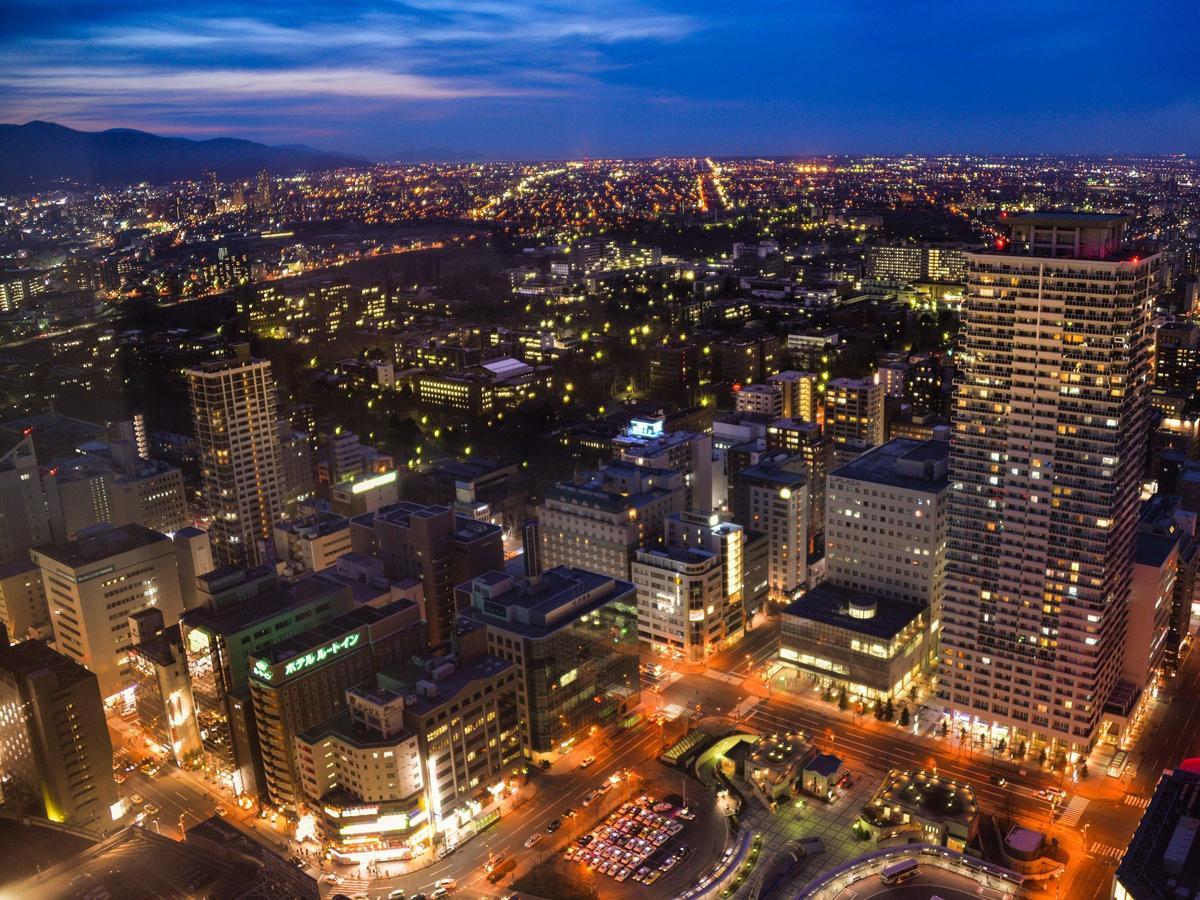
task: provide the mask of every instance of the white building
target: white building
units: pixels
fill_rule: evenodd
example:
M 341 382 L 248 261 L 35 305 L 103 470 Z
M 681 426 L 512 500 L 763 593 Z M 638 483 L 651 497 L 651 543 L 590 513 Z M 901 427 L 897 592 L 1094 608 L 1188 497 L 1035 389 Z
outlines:
M 712 510 L 714 496 L 713 473 L 712 436 L 705 433 L 684 431 L 666 432 L 663 418 L 634 418 L 626 431 L 613 439 L 614 454 L 621 460 L 652 468 L 680 470 L 685 475 L 689 509 Z
M 132 685 L 132 673 L 129 653 L 132 643 L 128 620 L 132 614 L 152 606 L 161 609 L 165 625 L 175 624 L 183 610 L 175 548 L 169 537 L 137 525 L 115 527 L 104 524 L 83 530 L 75 540 L 66 543 L 46 545 L 31 550 L 32 560 L 41 568 L 57 650 L 96 674 L 102 694 L 105 698 Z
M 1082 752 L 1107 735 L 1104 707 L 1113 695 L 1129 692 L 1120 682 L 1126 642 L 1145 443 L 1152 342 L 1150 324 L 1159 257 L 1121 248 L 1126 218 L 1117 215 L 1036 213 L 1010 217 L 1011 237 L 996 250 L 968 254 L 968 272 L 950 473 L 952 508 L 942 626 L 942 692 L 950 713 L 979 732 L 1044 747 L 1054 756 Z
M 746 385 L 735 389 L 734 394 L 735 411 L 754 413 L 770 416 L 771 420 L 783 416 L 783 389 L 780 385 L 769 382 L 765 383 Z
M 783 464 L 760 464 L 741 469 L 733 478 L 731 505 L 734 519 L 746 529 L 766 534 L 768 541 L 768 576 L 770 597 L 777 602 L 790 602 L 797 591 L 806 587 L 808 580 L 807 564 L 808 550 L 809 491 L 804 458 L 796 454 Z

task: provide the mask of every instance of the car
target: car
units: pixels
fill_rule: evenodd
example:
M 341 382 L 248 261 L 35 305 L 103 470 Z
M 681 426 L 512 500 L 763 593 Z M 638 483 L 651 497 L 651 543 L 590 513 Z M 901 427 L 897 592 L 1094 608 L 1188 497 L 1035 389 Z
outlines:
M 691 851 L 690 845 L 685 844 L 681 844 L 675 849 L 674 855 L 680 859 L 682 859 L 688 855 Z
M 627 867 L 623 867 L 620 871 L 615 877 L 616 881 L 620 882 L 624 882 L 628 878 L 631 873 L 631 869 Z
M 1003 787 L 1007 784 L 1007 780 L 1004 776 L 995 774 L 990 777 L 991 783 L 995 785 Z
M 577 838 L 577 842 L 583 847 L 587 847 L 595 839 L 593 834 L 586 834 Z
M 126 780 L 126 775 L 122 772 L 118 771 L 114 772 L 113 779 L 115 783 L 120 784 L 124 783 Z
M 580 769 L 584 769 L 588 768 L 595 763 L 595 757 L 589 755 L 582 760 L 579 766 Z
M 145 798 L 138 793 L 135 793 L 130 796 L 129 800 L 132 805 L 137 806 L 141 806 L 145 802 Z
M 157 815 L 160 811 L 159 807 L 152 803 L 147 803 L 143 808 L 146 814 L 150 816 Z
M 652 868 L 648 875 L 644 878 L 644 884 L 649 885 L 653 884 L 662 877 L 663 873 L 659 868 Z
M 1043 788 L 1037 791 L 1037 797 L 1048 801 L 1053 799 L 1057 796 L 1056 792 L 1050 789 Z
M 665 802 L 656 803 L 652 808 L 654 812 L 669 812 L 674 808 L 672 804 Z
M 444 887 L 452 890 L 457 887 L 457 883 L 455 879 L 451 878 L 444 878 L 436 881 L 435 883 L 435 887 Z
M 539 843 L 543 837 L 541 833 L 535 833 L 530 835 L 524 843 L 525 849 L 530 849 Z
M 437 900 L 448 895 L 450 892 L 446 887 L 437 887 L 430 893 L 431 900 Z
M 551 761 L 547 759 L 543 759 L 538 762 L 539 767 L 543 770 L 547 770 L 551 768 Z
M 501 851 L 491 856 L 485 865 L 485 869 L 489 872 L 493 871 L 498 866 L 507 859 L 507 854 L 503 851 Z
M 599 795 L 598 791 L 593 790 L 585 794 L 582 801 L 582 805 L 585 807 L 591 804 Z
M 428 900 L 427 894 L 423 893 L 419 893 L 411 896 L 408 900 Z
M 678 818 L 685 821 L 691 821 L 695 819 L 695 814 L 687 807 L 683 807 L 675 812 L 674 815 Z
M 562 824 L 562 819 L 557 819 L 548 823 L 545 830 L 547 834 L 552 834 L 561 828 Z
M 387 896 L 388 900 L 405 900 L 406 896 L 406 890 L 399 888 L 390 892 Z
M 568 807 L 561 813 L 561 817 L 565 819 L 567 818 L 571 818 L 577 815 L 577 810 L 573 807 Z
M 215 810 L 218 815 L 223 816 L 228 816 L 228 810 L 224 806 L 218 805 Z
M 611 782 L 606 780 L 595 790 L 600 794 L 606 794 L 613 786 Z

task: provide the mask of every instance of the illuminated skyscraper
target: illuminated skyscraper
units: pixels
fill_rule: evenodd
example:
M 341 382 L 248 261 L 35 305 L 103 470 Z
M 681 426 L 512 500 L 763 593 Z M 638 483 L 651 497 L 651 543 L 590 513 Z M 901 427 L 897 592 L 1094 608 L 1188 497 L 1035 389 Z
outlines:
M 942 638 L 942 694 L 957 723 L 1013 746 L 1045 747 L 1050 756 L 1086 750 L 1108 726 L 1118 726 L 1137 696 L 1134 686 L 1121 681 L 1146 431 L 1151 354 L 1150 315 L 1158 255 L 1139 256 L 1121 247 L 1125 217 L 1036 213 L 1012 218 L 1012 241 L 998 241 L 998 250 L 968 254 L 968 284 L 963 323 L 963 370 L 956 394 L 950 476 L 952 497 Z M 1105 708 L 1114 701 L 1123 711 L 1111 716 Z
M 219 566 L 263 563 L 262 543 L 273 541 L 273 525 L 282 513 L 281 461 L 277 425 L 277 395 L 270 362 L 242 357 L 206 363 L 188 371 L 188 377 L 196 437 L 200 450 L 204 497 L 212 523 L 211 528 L 213 555 Z

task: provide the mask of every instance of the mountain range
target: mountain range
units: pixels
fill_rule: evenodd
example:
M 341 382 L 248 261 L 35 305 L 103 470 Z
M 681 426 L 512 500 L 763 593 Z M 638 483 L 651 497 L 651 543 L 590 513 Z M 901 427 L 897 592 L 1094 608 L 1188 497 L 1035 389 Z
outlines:
M 42 189 L 61 179 L 88 185 L 117 186 L 141 182 L 159 183 L 199 178 L 205 170 L 215 172 L 221 181 L 249 178 L 264 169 L 275 175 L 361 166 L 368 162 L 358 157 L 321 151 L 304 145 L 272 146 L 245 140 L 225 138 L 198 140 L 160 136 L 132 129 L 114 129 L 97 132 L 80 131 L 53 123 L 34 121 L 22 125 L 0 124 L 0 192 L 18 192 Z

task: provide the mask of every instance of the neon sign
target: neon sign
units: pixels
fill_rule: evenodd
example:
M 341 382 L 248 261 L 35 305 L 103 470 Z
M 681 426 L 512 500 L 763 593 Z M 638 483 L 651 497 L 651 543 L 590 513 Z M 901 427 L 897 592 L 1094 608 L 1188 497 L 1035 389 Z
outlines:
M 351 488 L 352 493 L 357 494 L 363 493 L 370 490 L 396 481 L 398 473 L 395 469 L 386 473 L 354 483 Z
M 288 677 L 325 661 L 356 646 L 361 641 L 361 632 L 356 632 L 340 638 L 288 661 L 284 667 L 283 677 Z M 274 675 L 272 666 L 267 659 L 257 659 L 253 668 L 253 674 L 262 680 L 271 681 Z
M 258 677 L 268 681 L 272 680 L 273 674 L 270 664 L 264 659 L 259 659 L 255 661 L 253 669 L 253 674 Z

